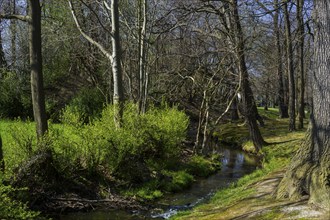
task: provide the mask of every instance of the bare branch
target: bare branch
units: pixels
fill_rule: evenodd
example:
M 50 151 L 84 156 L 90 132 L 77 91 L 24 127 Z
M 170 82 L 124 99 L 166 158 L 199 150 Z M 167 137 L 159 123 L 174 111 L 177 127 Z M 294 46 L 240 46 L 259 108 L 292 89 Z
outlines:
M 272 13 L 278 9 L 276 7 L 275 10 L 271 10 L 266 7 L 262 2 L 259 1 L 261 0 L 256 0 L 257 4 L 266 12 L 264 13 L 270 14 L 274 19 L 274 14 Z
M 235 91 L 235 92 L 231 98 L 225 110 L 217 119 L 214 124 L 214 126 L 218 125 L 218 124 L 220 121 L 230 109 L 231 106 L 234 100 L 238 94 L 240 89 L 241 89 L 241 82 L 242 84 L 241 74 L 240 76 L 239 83 Z
M 0 14 L 0 19 L 15 19 L 20 20 L 25 22 L 29 22 L 31 21 L 31 17 L 29 16 L 22 15 L 12 14 Z
M 98 48 L 105 56 L 111 60 L 112 58 L 112 56 L 101 44 L 94 40 L 88 35 L 83 31 L 76 16 L 76 14 L 72 4 L 71 0 L 68 1 L 71 11 L 71 13 L 78 29 L 82 36 L 89 42 Z
M 100 19 L 100 18 L 93 8 L 89 7 L 91 6 L 89 5 L 84 1 L 80 1 L 95 15 L 95 16 L 98 22 L 104 30 L 108 32 L 109 33 L 111 33 L 109 29 L 106 28 Z

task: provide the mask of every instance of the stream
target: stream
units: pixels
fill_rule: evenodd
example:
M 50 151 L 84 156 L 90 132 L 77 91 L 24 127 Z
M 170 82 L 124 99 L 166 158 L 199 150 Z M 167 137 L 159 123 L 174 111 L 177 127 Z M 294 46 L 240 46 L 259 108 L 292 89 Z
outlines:
M 236 181 L 241 177 L 254 171 L 258 165 L 258 159 L 239 150 L 221 146 L 222 147 L 215 147 L 215 151 L 223 156 L 220 158 L 222 165 L 221 169 L 215 174 L 205 179 L 198 179 L 192 186 L 192 187 L 179 193 L 164 196 L 164 197 L 153 204 L 154 209 L 152 211 L 145 213 L 137 212 L 129 212 L 118 210 L 101 210 L 84 213 L 72 213 L 61 217 L 58 219 L 65 220 L 110 220 L 153 219 L 167 219 L 176 214 L 178 211 L 190 209 L 199 204 L 207 201 L 218 189 L 227 187 L 230 184 Z

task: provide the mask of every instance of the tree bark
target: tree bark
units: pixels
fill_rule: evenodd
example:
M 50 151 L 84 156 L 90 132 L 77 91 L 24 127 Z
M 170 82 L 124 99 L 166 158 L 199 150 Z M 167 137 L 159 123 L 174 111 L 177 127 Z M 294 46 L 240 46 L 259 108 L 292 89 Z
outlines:
M 330 187 L 329 183 L 330 173 L 330 92 L 330 80 L 329 76 L 330 68 L 330 14 L 330 3 L 326 0 L 319 0 L 314 2 L 315 12 L 315 22 L 314 65 L 314 72 L 312 76 L 312 89 L 313 97 L 312 110 L 309 129 L 308 129 L 305 141 L 294 157 L 287 171 L 285 176 L 279 186 L 277 194 L 279 198 L 285 198 L 298 199 L 307 194 L 309 195 L 309 202 L 327 209 L 330 213 Z
M 237 121 L 239 119 L 238 110 L 238 106 L 237 99 L 236 96 L 233 100 L 231 107 L 231 121 Z
M 113 78 L 114 87 L 113 102 L 115 110 L 115 122 L 117 127 L 121 127 L 123 111 L 124 106 L 123 101 L 124 103 L 123 84 L 122 76 L 121 57 L 121 52 L 120 35 L 119 30 L 120 32 L 119 15 L 119 9 L 118 0 L 112 0 L 111 3 L 111 10 L 112 32 L 112 58 L 111 62 L 112 66 Z
M 36 132 L 38 138 L 42 137 L 48 129 L 47 119 L 46 115 L 45 104 L 45 100 L 43 84 L 42 61 L 42 53 L 41 30 L 41 8 L 39 0 L 28 0 L 28 16 L 19 15 L 13 14 L 0 14 L 0 18 L 11 19 L 18 19 L 29 23 L 29 52 L 30 58 L 31 80 L 31 89 L 34 119 L 36 123 Z
M 199 110 L 198 124 L 197 128 L 196 137 L 194 145 L 194 150 L 193 148 L 194 153 L 197 153 L 200 143 L 200 135 L 201 131 L 204 118 L 204 109 L 205 101 L 204 96 Z M 205 97 L 205 94 L 204 95 Z
M 16 38 L 17 28 L 16 19 L 12 19 L 10 23 L 10 27 L 11 41 L 11 68 L 14 69 L 15 69 L 16 63 Z M 16 0 L 12 1 L 12 8 L 13 14 L 16 14 Z
M 29 13 L 30 17 L 29 26 L 29 39 L 30 57 L 31 79 L 31 88 L 32 98 L 34 117 L 36 123 L 36 127 L 37 133 L 38 138 L 42 137 L 48 128 L 45 106 L 45 100 L 43 84 L 42 61 L 41 24 L 41 11 L 40 2 L 36 0 L 29 0 Z
M 275 10 L 274 19 L 274 30 L 275 34 L 276 56 L 277 60 L 276 61 L 277 68 L 278 84 L 278 92 L 279 110 L 280 118 L 287 118 L 289 117 L 288 112 L 288 107 L 285 105 L 284 94 L 283 73 L 282 56 L 280 40 L 280 35 L 279 16 L 279 12 L 280 8 L 278 7 L 279 3 L 278 0 L 274 0 L 274 7 L 278 9 Z
M 259 152 L 262 147 L 265 143 L 258 126 L 257 121 L 257 117 L 260 119 L 261 123 L 263 122 L 257 111 L 252 90 L 250 86 L 248 71 L 246 66 L 245 57 L 245 50 L 243 34 L 240 22 L 239 14 L 238 13 L 237 0 L 231 0 L 231 4 L 233 12 L 233 19 L 236 45 L 236 52 L 238 63 L 239 74 L 241 75 L 242 85 L 241 87 L 242 91 L 242 96 L 244 112 L 244 115 L 246 119 L 251 139 L 252 139 L 256 152 Z
M 224 3 L 224 7 L 222 8 L 222 12 L 224 16 L 222 17 L 222 21 L 224 28 L 228 33 L 226 38 L 226 42 L 228 46 L 231 51 L 234 51 L 233 41 L 234 40 L 230 37 L 233 36 L 233 24 L 228 3 Z M 234 92 L 235 97 L 233 97 L 232 103 L 230 107 L 231 117 L 231 121 L 235 121 L 239 120 L 239 104 L 237 96 L 237 91 L 234 91 Z M 237 73 L 235 73 L 235 70 L 233 66 L 231 66 L 230 70 L 233 74 L 230 76 L 232 81 L 234 82 L 239 78 Z M 232 55 L 229 59 L 229 63 L 235 63 L 234 58 Z M 234 90 L 235 85 L 232 85 L 233 89 Z
M 3 48 L 2 38 L 1 31 L 0 32 L 0 80 L 1 78 L 1 68 L 5 68 L 7 67 L 7 63 L 5 57 L 5 56 Z M 1 23 L 1 18 L 0 20 L 0 25 Z
M 299 62 L 300 82 L 299 104 L 298 115 L 298 129 L 302 129 L 303 127 L 303 120 L 305 117 L 304 106 L 305 108 L 305 100 L 304 102 L 305 96 L 304 97 L 305 89 L 305 85 L 304 58 L 304 29 L 303 10 L 304 0 L 297 0 L 297 10 L 298 30 L 298 54 Z
M 293 131 L 296 130 L 295 119 L 296 115 L 295 100 L 295 79 L 294 75 L 293 58 L 292 40 L 291 31 L 291 24 L 288 9 L 288 1 L 284 1 L 283 7 L 285 18 L 286 48 L 287 54 L 287 67 L 289 79 L 289 131 Z
M 147 80 L 146 71 L 146 41 L 146 37 L 147 11 L 147 4 L 146 0 L 139 0 L 139 31 L 139 99 L 138 103 L 139 105 L 139 112 L 143 114 L 146 110 L 146 102 L 145 104 L 146 99 L 145 95 L 146 85 Z

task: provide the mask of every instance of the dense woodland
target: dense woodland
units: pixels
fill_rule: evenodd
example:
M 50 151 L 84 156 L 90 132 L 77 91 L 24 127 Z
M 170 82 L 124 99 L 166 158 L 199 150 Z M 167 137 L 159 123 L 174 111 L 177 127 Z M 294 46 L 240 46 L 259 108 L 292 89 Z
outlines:
M 326 0 L 188 0 L 184 1 L 164 0 L 0 0 L 0 165 L 1 173 L 0 218 L 9 218 L 27 219 L 58 211 L 64 204 L 53 203 L 66 195 L 76 195 L 75 199 L 104 200 L 113 195 L 121 205 L 112 204 L 114 208 L 143 207 L 143 203 L 183 189 L 193 182 L 196 177 L 205 177 L 219 170 L 218 155 L 212 154 L 211 144 L 225 140 L 221 125 L 240 124 L 248 137 L 244 142 L 251 146 L 248 151 L 267 162 L 266 147 L 272 144 L 264 137 L 269 121 L 263 113 L 278 108 L 278 119 L 286 122 L 285 132 L 307 131 L 303 143 L 288 166 L 285 176 L 274 194 L 279 199 L 299 199 L 308 194 L 309 202 L 329 211 L 330 151 L 330 106 L 329 52 L 330 48 L 330 3 Z M 242 146 L 243 142 L 231 140 L 229 144 Z

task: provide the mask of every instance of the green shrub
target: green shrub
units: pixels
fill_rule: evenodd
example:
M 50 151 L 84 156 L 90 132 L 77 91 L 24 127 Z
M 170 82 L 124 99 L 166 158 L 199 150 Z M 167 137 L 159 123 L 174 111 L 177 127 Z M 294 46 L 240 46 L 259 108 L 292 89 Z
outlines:
M 16 73 L 12 72 L 5 72 L 2 77 L 0 81 L 0 118 L 9 118 L 24 117 L 24 118 L 32 116 L 32 105 L 31 98 L 27 81 L 19 78 Z
M 136 112 L 137 106 L 133 104 L 126 104 L 123 116 L 123 124 L 121 128 L 115 129 L 113 107 L 109 106 L 104 109 L 101 119 L 94 123 L 95 128 L 92 130 L 97 131 L 99 144 L 105 146 L 101 149 L 105 149 L 107 153 L 105 158 L 109 166 L 114 173 L 125 179 L 129 178 L 142 181 L 148 178 L 146 175 L 152 170 L 160 170 L 166 167 L 168 161 L 178 157 L 180 150 L 180 142 L 185 139 L 185 134 L 188 123 L 188 119 L 186 115 L 174 108 L 168 108 L 158 109 L 152 108 L 143 115 L 138 115 Z
M 19 201 L 17 201 L 11 198 L 11 196 L 17 194 L 19 190 L 15 189 L 10 186 L 5 186 L 0 178 L 0 218 L 3 219 L 34 219 L 39 216 L 40 212 L 35 212 L 28 209 L 27 205 Z
M 123 116 L 123 124 L 121 128 L 116 128 L 114 121 L 114 111 L 113 106 L 109 106 L 105 107 L 99 119 L 96 119 L 89 123 L 85 123 L 81 111 L 75 110 L 75 106 L 67 106 L 61 117 L 62 124 L 49 123 L 49 130 L 42 142 L 37 146 L 34 127 L 34 123 L 28 122 L 21 122 L 13 123 L 12 128 L 12 135 L 10 140 L 6 140 L 6 145 L 11 147 L 6 149 L 5 154 L 13 158 L 17 157 L 20 159 L 10 159 L 11 162 L 17 164 L 10 164 L 10 167 L 15 167 L 22 161 L 28 159 L 37 150 L 43 146 L 50 147 L 54 153 L 54 161 L 59 171 L 68 174 L 80 170 L 87 170 L 90 174 L 98 171 L 100 167 L 107 169 L 107 172 L 121 179 L 134 183 L 139 183 L 148 181 L 152 179 L 152 172 L 160 173 L 161 170 L 168 169 L 179 161 L 179 157 L 181 149 L 181 143 L 185 137 L 188 124 L 188 117 L 182 112 L 174 108 L 165 107 L 160 109 L 152 108 L 143 115 L 137 114 L 137 106 L 134 104 L 126 104 Z
M 159 187 L 160 185 L 159 179 L 154 179 L 139 186 L 127 189 L 128 188 L 123 189 L 123 190 L 121 193 L 126 196 L 133 197 L 143 201 L 148 200 L 154 200 L 159 198 L 163 196 L 163 193 Z
M 59 136 L 54 139 L 58 155 L 66 154 L 70 159 L 71 163 L 80 163 L 81 166 L 91 171 L 96 170 L 99 165 L 106 166 L 112 174 L 122 179 L 137 183 L 146 181 L 150 179 L 150 173 L 155 170 L 162 170 L 179 157 L 181 143 L 185 137 L 188 124 L 188 118 L 184 113 L 174 108 L 165 107 L 160 109 L 152 108 L 143 115 L 137 114 L 137 105 L 129 103 L 125 105 L 123 116 L 123 123 L 121 128 L 116 128 L 114 121 L 114 110 L 113 106 L 108 106 L 104 108 L 100 118 L 87 124 L 83 123 L 83 117 L 80 111 L 74 110 L 72 106 L 68 106 L 63 113 L 61 119 L 64 125 L 55 132 L 50 131 L 51 134 Z
M 218 170 L 220 169 L 220 160 L 219 162 L 218 158 L 212 158 L 208 159 L 202 156 L 196 155 L 192 156 L 187 164 L 189 173 L 193 174 L 195 176 L 206 177 L 212 174 Z
M 154 200 L 163 196 L 163 193 L 159 190 L 150 190 L 146 189 L 148 190 L 139 190 L 137 193 L 137 195 L 141 198 L 145 200 Z
M 64 124 L 76 127 L 81 127 L 84 123 L 85 117 L 86 117 L 83 112 L 80 112 L 78 108 L 75 106 L 74 106 L 69 105 L 64 108 L 60 117 L 60 121 Z
M 163 181 L 162 186 L 160 186 L 166 190 L 166 191 L 171 192 L 175 192 L 180 191 L 189 187 L 190 187 L 194 180 L 193 176 L 185 171 L 181 171 L 163 171 L 163 174 L 166 176 L 171 180 L 169 181 Z
M 22 121 L 21 119 L 17 119 L 14 121 L 0 121 L 0 130 L 3 141 L 3 145 L 4 159 L 6 167 L 6 174 L 11 174 L 15 168 L 21 164 L 25 160 L 29 158 L 33 153 L 36 149 L 36 138 L 35 123 L 28 121 Z
M 69 108 L 73 111 L 74 111 L 80 115 L 81 119 L 84 123 L 87 123 L 92 119 L 100 117 L 103 107 L 105 103 L 105 98 L 97 88 L 84 88 L 73 98 L 69 104 Z

